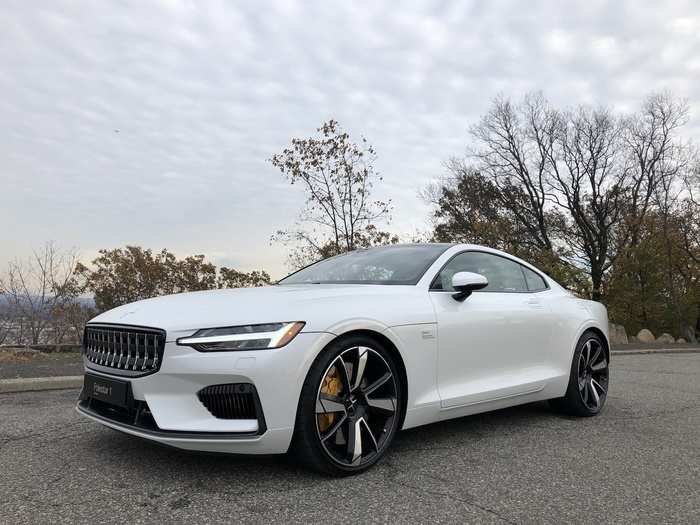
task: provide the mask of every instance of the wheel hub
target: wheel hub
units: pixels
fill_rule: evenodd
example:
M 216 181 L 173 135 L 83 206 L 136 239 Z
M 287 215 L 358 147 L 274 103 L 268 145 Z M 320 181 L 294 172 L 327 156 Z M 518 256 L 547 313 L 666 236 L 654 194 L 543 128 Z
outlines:
M 353 416 L 355 415 L 355 400 L 352 396 L 348 397 L 345 404 L 348 415 L 352 417 Z
M 346 410 L 348 417 L 355 419 L 365 416 L 367 409 L 367 403 L 363 401 L 362 397 L 352 394 L 347 396 L 345 400 L 345 404 Z

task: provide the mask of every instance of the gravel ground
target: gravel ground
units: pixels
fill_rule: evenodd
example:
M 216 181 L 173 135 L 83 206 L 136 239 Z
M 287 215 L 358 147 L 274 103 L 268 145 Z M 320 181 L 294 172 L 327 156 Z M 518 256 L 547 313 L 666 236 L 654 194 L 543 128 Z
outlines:
M 253 458 L 196 455 L 154 445 L 104 428 L 79 418 L 73 409 L 77 391 L 60 391 L 0 395 L 0 523 L 175 523 L 286 522 L 575 523 L 700 523 L 700 354 L 616 356 L 613 360 L 611 392 L 602 416 L 588 419 L 575 419 L 552 414 L 543 402 L 401 432 L 385 460 L 366 474 L 341 480 L 324 478 L 297 467 L 278 457 Z

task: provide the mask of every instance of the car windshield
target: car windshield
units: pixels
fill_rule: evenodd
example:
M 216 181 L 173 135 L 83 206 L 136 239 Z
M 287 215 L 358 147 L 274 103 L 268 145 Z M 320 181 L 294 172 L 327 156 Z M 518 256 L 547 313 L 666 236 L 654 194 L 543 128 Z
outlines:
M 449 246 L 445 244 L 415 244 L 413 245 L 397 245 L 357 250 L 317 262 L 282 279 L 278 284 L 300 284 L 304 283 L 323 284 L 329 283 L 350 284 L 415 285 L 428 268 Z

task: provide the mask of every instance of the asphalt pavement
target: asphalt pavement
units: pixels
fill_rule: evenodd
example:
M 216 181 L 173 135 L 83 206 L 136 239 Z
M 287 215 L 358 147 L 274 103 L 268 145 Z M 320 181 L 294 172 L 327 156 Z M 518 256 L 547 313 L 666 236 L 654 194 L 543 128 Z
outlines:
M 400 432 L 386 459 L 366 474 L 344 479 L 329 479 L 304 470 L 281 457 L 241 457 L 197 455 L 163 447 L 115 432 L 80 418 L 73 410 L 77 390 L 1 394 L 0 404 L 0 523 L 271 523 L 312 522 L 338 524 L 351 523 L 700 523 L 700 354 L 615 355 L 611 364 L 611 388 L 606 408 L 598 418 L 576 419 L 552 413 L 544 402 Z

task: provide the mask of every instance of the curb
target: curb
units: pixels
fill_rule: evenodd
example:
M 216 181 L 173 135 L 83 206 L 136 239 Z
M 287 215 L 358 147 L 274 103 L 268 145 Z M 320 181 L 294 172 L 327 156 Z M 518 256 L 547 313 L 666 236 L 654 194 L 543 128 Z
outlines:
M 74 389 L 82 387 L 83 381 L 83 375 L 79 376 L 65 376 L 51 377 L 29 378 L 20 378 L 0 380 L 0 393 L 9 393 L 65 389 Z
M 645 349 L 616 350 L 611 350 L 611 354 L 619 356 L 622 355 L 633 355 L 656 354 L 675 354 L 696 353 L 700 353 L 700 347 L 693 348 L 667 348 Z

